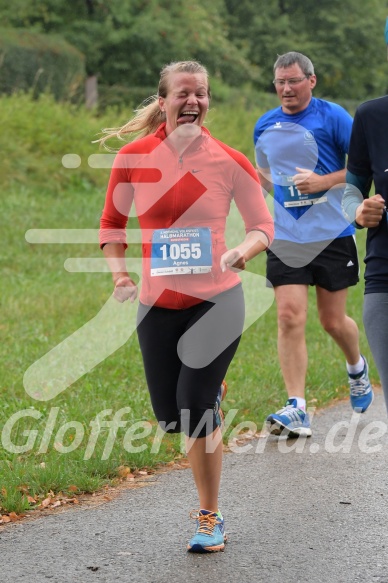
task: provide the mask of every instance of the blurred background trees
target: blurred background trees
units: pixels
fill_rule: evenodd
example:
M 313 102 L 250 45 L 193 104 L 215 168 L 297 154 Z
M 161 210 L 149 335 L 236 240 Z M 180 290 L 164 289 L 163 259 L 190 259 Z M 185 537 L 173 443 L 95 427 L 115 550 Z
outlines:
M 272 92 L 272 66 L 277 55 L 293 49 L 307 54 L 314 62 L 319 81 L 315 93 L 329 98 L 358 101 L 384 94 L 387 88 L 386 52 L 383 34 L 387 8 L 378 0 L 265 0 L 197 0 L 189 4 L 180 0 L 40 0 L 13 0 L 11 8 L 9 0 L 0 0 L 0 91 L 9 93 L 33 85 L 36 92 L 48 88 L 59 98 L 74 98 L 75 93 L 83 94 L 85 78 L 98 80 L 100 99 L 108 104 L 128 100 L 137 103 L 155 91 L 160 69 L 165 64 L 174 60 L 197 59 L 206 65 L 220 94 L 230 88 L 251 91 Z

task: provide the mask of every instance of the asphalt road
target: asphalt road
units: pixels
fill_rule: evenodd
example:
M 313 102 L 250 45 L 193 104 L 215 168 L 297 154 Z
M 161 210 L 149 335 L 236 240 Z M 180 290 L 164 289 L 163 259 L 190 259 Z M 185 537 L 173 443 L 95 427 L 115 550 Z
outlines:
M 220 507 L 225 517 L 229 541 L 224 552 L 210 555 L 194 555 L 185 552 L 186 541 L 192 536 L 195 523 L 188 518 L 189 510 L 197 507 L 195 490 L 189 469 L 160 474 L 152 484 L 144 488 L 124 491 L 117 499 L 95 508 L 79 506 L 58 515 L 43 516 L 35 520 L 12 524 L 0 529 L 0 583 L 114 583 L 119 582 L 172 583 L 255 582 L 286 581 L 290 583 L 388 583 L 388 556 L 387 419 L 383 399 L 380 392 L 366 415 L 352 417 L 349 403 L 341 403 L 314 416 L 312 438 L 298 442 L 279 440 L 273 437 L 250 441 L 233 453 L 226 454 L 221 492 Z

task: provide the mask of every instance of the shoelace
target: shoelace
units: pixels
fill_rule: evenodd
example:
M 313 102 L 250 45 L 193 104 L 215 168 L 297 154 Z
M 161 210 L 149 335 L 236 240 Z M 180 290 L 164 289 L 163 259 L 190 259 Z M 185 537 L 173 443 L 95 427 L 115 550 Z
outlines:
M 353 396 L 358 397 L 356 396 L 361 396 L 367 393 L 370 385 L 369 382 L 362 377 L 361 377 L 357 379 L 355 379 L 349 378 L 350 390 L 350 394 Z
M 197 520 L 199 525 L 197 531 L 197 533 L 205 534 L 210 536 L 213 535 L 214 530 L 217 524 L 220 524 L 220 520 L 218 516 L 214 513 L 210 514 L 203 514 L 199 511 L 194 510 L 190 512 L 190 518 Z
M 277 412 L 276 414 L 280 415 L 284 414 L 293 421 L 299 421 L 301 420 L 301 416 L 299 415 L 298 411 L 302 411 L 290 405 L 288 405 Z

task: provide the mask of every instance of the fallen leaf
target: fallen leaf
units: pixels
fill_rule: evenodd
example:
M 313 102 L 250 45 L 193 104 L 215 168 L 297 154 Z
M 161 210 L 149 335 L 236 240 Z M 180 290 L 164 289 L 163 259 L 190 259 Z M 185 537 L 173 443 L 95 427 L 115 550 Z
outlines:
M 118 472 L 118 476 L 122 478 L 126 477 L 127 475 L 131 473 L 131 471 L 130 467 L 126 466 L 119 466 L 117 472 Z
M 19 516 L 14 512 L 10 512 L 12 513 L 8 513 L 10 514 L 8 515 L 11 522 L 15 522 L 19 520 Z
M 36 504 L 36 502 L 35 498 L 31 497 L 33 496 L 28 495 L 27 497 L 27 501 L 31 504 Z
M 66 489 L 71 492 L 76 492 L 78 491 L 78 487 L 75 485 L 71 485 Z
M 40 506 L 44 508 L 48 507 L 51 503 L 52 501 L 50 497 L 47 497 L 49 498 L 45 498 L 41 503 Z
M 191 467 L 190 466 L 190 464 L 188 460 L 181 460 L 179 463 L 179 467 L 183 468 L 183 469 Z
M 5 515 L 3 515 L 2 519 L 4 523 L 8 523 L 11 522 L 11 518 L 9 516 Z
M 18 486 L 17 490 L 25 494 L 29 494 L 28 486 L 26 485 L 21 485 L 19 486 Z

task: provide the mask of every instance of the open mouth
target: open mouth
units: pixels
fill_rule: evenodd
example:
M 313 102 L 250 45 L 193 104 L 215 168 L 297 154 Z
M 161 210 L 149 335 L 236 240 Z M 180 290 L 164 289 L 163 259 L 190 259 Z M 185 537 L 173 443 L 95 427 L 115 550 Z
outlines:
M 177 120 L 177 123 L 194 123 L 198 117 L 199 116 L 199 112 L 197 111 L 193 111 L 189 110 L 191 111 L 184 111 L 182 112 Z

